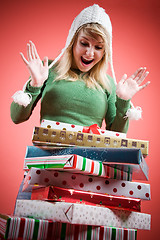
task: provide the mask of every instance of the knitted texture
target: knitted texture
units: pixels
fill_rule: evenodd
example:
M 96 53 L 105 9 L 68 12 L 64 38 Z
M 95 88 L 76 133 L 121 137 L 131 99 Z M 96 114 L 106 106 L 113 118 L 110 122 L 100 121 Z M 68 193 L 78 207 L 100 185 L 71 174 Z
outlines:
M 95 5 L 86 8 L 80 12 L 80 13 L 74 20 L 69 31 L 69 35 L 68 35 L 65 48 L 67 48 L 69 45 L 78 28 L 85 24 L 90 23 L 97 23 L 101 25 L 105 28 L 108 33 L 111 39 L 112 37 L 112 27 L 110 19 L 108 15 L 106 14 L 104 9 L 100 7 L 96 4 L 93 4 Z
M 92 23 L 97 23 L 103 26 L 103 28 L 107 31 L 110 38 L 110 48 L 109 46 L 110 56 L 111 56 L 109 60 L 111 65 L 113 66 L 112 59 L 112 27 L 110 19 L 108 15 L 103 8 L 99 7 L 99 5 L 95 4 L 92 6 L 90 6 L 82 10 L 77 16 L 74 20 L 69 31 L 65 46 L 62 50 L 59 56 L 50 64 L 49 68 L 51 68 L 60 58 L 63 54 L 64 52 L 70 44 L 76 32 L 79 28 L 85 24 Z M 114 79 L 114 74 L 112 71 L 113 77 Z M 113 67 L 110 68 L 113 69 Z

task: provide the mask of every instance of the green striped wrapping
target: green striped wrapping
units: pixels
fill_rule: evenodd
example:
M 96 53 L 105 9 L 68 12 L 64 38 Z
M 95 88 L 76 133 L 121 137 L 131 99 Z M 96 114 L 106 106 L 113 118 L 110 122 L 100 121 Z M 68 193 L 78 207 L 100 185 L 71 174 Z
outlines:
M 27 170 L 33 167 L 44 169 L 64 170 L 67 171 L 74 171 L 82 173 L 89 175 L 105 177 L 116 179 L 131 181 L 132 179 L 132 173 L 130 172 L 130 168 L 128 165 L 128 171 L 126 172 L 122 170 L 111 167 L 107 165 L 105 165 L 101 162 L 100 161 L 96 161 L 74 154 L 72 155 L 65 155 L 48 157 L 44 157 L 26 158 L 24 162 L 24 170 Z
M 6 239 L 14 240 L 18 239 L 33 240 L 52 240 L 50 239 L 59 240 L 98 240 L 137 240 L 137 230 L 133 229 L 116 228 L 100 226 L 78 225 L 66 223 L 55 222 L 46 220 L 42 220 L 29 218 L 12 217 L 7 215 L 0 215 L 0 234 Z

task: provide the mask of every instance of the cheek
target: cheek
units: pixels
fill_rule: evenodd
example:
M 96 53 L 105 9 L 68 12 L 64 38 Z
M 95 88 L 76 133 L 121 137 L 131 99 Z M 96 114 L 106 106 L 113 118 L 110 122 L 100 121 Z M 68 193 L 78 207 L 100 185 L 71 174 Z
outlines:
M 80 51 L 79 47 L 77 45 L 73 47 L 73 53 L 74 59 L 77 59 L 79 57 Z
M 98 52 L 96 55 L 96 60 L 99 61 L 101 60 L 103 56 L 103 52 Z

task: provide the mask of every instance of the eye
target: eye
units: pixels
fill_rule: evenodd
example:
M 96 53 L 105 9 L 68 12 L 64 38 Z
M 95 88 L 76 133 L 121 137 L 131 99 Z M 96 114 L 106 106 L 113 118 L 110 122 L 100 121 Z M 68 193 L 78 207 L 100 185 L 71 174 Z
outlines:
M 88 46 L 88 43 L 83 41 L 80 41 L 80 44 L 83 46 Z
M 95 46 L 96 51 L 97 50 L 100 50 L 104 48 L 101 46 Z

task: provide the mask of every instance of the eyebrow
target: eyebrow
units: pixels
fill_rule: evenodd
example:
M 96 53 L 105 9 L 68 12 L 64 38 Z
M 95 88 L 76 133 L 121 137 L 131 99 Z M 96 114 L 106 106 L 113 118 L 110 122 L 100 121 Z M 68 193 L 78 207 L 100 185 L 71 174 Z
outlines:
M 103 44 L 105 42 L 101 41 L 103 42 L 99 41 L 101 42 L 97 41 L 94 37 L 93 39 L 95 39 L 99 44 Z M 90 40 L 86 37 L 84 36 L 80 36 L 83 38 L 87 40 L 88 41 Z

